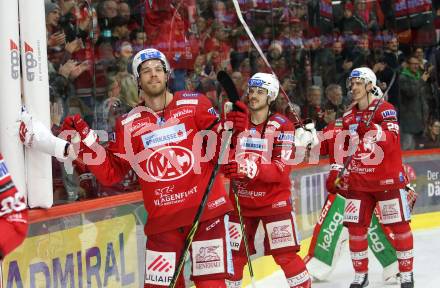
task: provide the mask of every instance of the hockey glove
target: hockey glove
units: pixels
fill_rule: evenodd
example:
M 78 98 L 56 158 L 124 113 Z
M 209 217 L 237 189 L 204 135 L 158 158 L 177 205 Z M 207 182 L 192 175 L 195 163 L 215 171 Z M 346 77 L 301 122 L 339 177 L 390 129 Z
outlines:
M 241 132 L 245 131 L 248 127 L 249 116 L 249 112 L 247 107 L 244 103 L 240 101 L 235 101 L 234 105 L 236 109 L 230 112 L 226 113 L 225 118 L 226 121 L 231 121 L 233 125 L 234 132 Z
M 411 184 L 407 184 L 405 187 L 405 189 L 407 193 L 407 199 L 410 210 L 412 212 L 413 209 L 417 199 L 418 195 L 415 190 L 413 186 Z
M 331 164 L 331 168 L 328 175 L 326 182 L 326 188 L 329 193 L 333 194 L 337 193 L 337 190 L 340 189 L 340 182 L 337 186 L 336 183 L 335 183 L 339 173 L 343 168 L 343 166 L 338 164 Z
M 67 116 L 64 121 L 62 127 L 62 132 L 66 131 L 70 131 L 74 130 L 76 132 L 74 137 L 70 140 L 72 144 L 80 143 L 79 152 L 83 151 L 86 147 L 90 147 L 97 142 L 97 136 L 95 132 L 89 128 L 88 124 L 81 118 L 79 114 L 76 114 L 72 116 Z
M 358 124 L 358 126 L 356 131 L 361 139 L 362 138 L 363 138 L 366 133 L 370 132 L 369 135 L 370 136 L 374 137 L 374 139 L 380 139 L 382 134 L 382 127 L 379 125 L 372 123 L 370 123 L 368 127 L 366 124 L 366 122 L 362 121 Z M 374 131 L 377 133 L 373 133 L 369 131 Z
M 231 161 L 223 166 L 222 170 L 225 176 L 230 179 L 245 179 L 243 178 L 253 179 L 257 176 L 258 172 L 258 166 L 254 161 L 247 159 L 243 159 L 238 162 L 234 160 Z
M 313 147 L 320 143 L 317 134 L 314 123 L 309 123 L 304 126 L 305 127 L 300 127 L 295 130 L 295 146 L 298 147 Z
M 35 149 L 39 151 L 61 159 L 66 159 L 70 156 L 75 159 L 74 155 L 73 150 L 69 149 L 70 144 L 66 141 L 53 135 L 51 131 L 42 123 L 38 120 L 33 117 L 24 109 L 21 114 L 20 121 L 19 134 L 21 142 L 27 147 Z

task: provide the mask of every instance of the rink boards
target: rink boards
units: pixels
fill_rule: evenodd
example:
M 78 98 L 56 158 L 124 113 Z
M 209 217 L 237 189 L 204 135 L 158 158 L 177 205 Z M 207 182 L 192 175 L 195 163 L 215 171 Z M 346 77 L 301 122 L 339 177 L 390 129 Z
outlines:
M 144 270 L 144 256 L 145 238 L 143 232 L 143 225 L 147 218 L 141 200 L 142 195 L 139 191 L 120 195 L 63 205 L 46 210 L 32 210 L 30 214 L 32 224 L 28 236 L 23 245 L 5 259 L 3 266 L 3 287 L 142 287 Z M 436 212 L 440 204 L 440 150 L 405 153 L 405 161 L 414 169 L 416 176 L 415 183 L 419 197 L 415 209 L 412 225 L 414 229 L 426 229 L 439 226 L 440 220 L 440 212 Z M 298 227 L 303 237 L 301 255 L 304 256 L 308 248 L 311 233 L 327 194 L 324 186 L 328 163 L 322 161 L 317 165 L 296 167 L 291 175 L 293 184 L 292 195 L 295 199 Z M 270 257 L 257 257 L 253 259 L 254 274 L 257 280 L 267 277 L 280 269 Z M 250 282 L 245 268 L 244 285 Z M 259 256 L 262 249 L 257 249 Z M 261 240 L 261 234 L 256 241 Z M 258 242 L 256 247 L 262 247 Z

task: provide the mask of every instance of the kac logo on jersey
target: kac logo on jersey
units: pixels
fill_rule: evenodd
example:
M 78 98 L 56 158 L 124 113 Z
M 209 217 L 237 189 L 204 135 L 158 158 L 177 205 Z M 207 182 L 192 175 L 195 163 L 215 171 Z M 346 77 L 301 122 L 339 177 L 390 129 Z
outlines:
M 192 152 L 188 149 L 184 147 L 176 146 L 165 146 L 154 151 L 150 156 L 147 161 L 146 166 L 147 173 L 155 180 L 160 181 L 170 181 L 175 180 L 181 178 L 190 172 L 194 165 L 194 156 Z

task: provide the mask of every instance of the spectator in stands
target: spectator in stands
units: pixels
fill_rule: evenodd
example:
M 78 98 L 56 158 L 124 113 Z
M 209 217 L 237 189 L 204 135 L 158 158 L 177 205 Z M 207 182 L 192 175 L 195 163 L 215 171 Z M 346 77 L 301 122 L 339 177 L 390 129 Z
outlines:
M 369 66 L 369 62 L 372 57 L 371 50 L 370 52 L 369 45 L 369 38 L 367 34 L 364 34 L 360 35 L 357 41 L 356 45 L 351 52 L 353 61 L 353 67 L 356 67 Z
M 424 51 L 422 47 L 416 47 L 414 51 L 414 55 L 418 60 L 420 64 L 419 66 L 420 71 L 423 71 L 429 67 L 427 67 L 428 61 L 425 57 Z
M 130 40 L 132 44 L 133 48 L 133 53 L 135 54 L 141 50 L 146 48 L 147 38 L 147 34 L 139 28 L 135 29 L 130 32 Z
M 307 104 L 303 107 L 301 115 L 303 119 L 310 119 L 314 121 L 315 123 L 319 121 L 323 116 L 323 111 L 321 107 L 322 99 L 322 92 L 321 87 L 316 85 L 313 85 L 308 88 L 307 93 L 307 98 L 306 96 Z
M 309 40 L 310 46 L 310 52 L 312 69 L 313 79 L 313 84 L 323 87 L 327 86 L 329 84 L 334 82 L 335 68 L 334 63 L 334 59 L 331 50 L 323 46 L 320 37 L 314 36 Z
M 111 31 L 113 26 L 113 22 L 114 18 L 118 16 L 118 5 L 116 1 L 112 0 L 105 0 L 101 2 L 100 2 L 98 6 L 98 21 L 102 36 L 105 37 L 110 38 L 111 36 Z
M 47 43 L 50 48 L 58 46 L 63 46 L 66 41 L 65 35 L 61 28 L 59 24 L 61 10 L 58 4 L 46 1 L 45 4 L 46 26 L 47 38 Z
M 407 67 L 403 68 L 399 80 L 399 84 L 402 104 L 400 111 L 401 146 L 403 150 L 415 149 L 415 141 L 414 137 L 418 137 L 424 132 L 425 124 L 428 118 L 428 107 L 427 102 L 432 96 L 430 85 L 428 82 L 431 74 L 426 71 L 422 73 L 419 70 L 419 61 L 415 56 L 410 56 L 406 62 Z
M 129 40 L 130 32 L 128 28 L 128 21 L 120 16 L 116 16 L 118 17 L 113 18 L 111 32 L 111 38 L 113 43 L 117 41 Z
M 426 128 L 424 133 L 421 137 L 417 137 L 416 140 L 416 149 L 423 149 L 440 148 L 440 120 L 438 119 L 433 119 Z
M 348 32 L 349 33 L 351 33 L 359 35 L 359 34 L 367 32 L 367 26 L 357 17 L 355 17 L 354 12 L 354 6 L 352 2 L 351 1 L 347 1 L 344 6 L 344 16 L 342 20 L 340 21 L 339 26 L 340 31 L 344 34 Z
M 329 111 L 331 107 L 336 114 L 336 118 L 340 118 L 344 114 L 346 107 L 350 100 L 346 99 L 344 99 L 341 86 L 337 84 L 331 84 L 326 87 L 325 91 L 325 95 L 326 101 L 325 105 Z
M 371 1 L 359 0 L 355 0 L 355 9 L 354 7 L 355 15 L 356 19 L 357 19 L 362 23 L 362 27 L 365 27 L 370 31 L 374 33 L 379 29 L 379 26 L 377 20 L 376 12 L 373 6 L 375 2 Z
M 352 59 L 348 58 L 344 49 L 344 45 L 342 37 L 337 37 L 334 42 L 332 47 L 333 59 L 335 67 L 334 82 L 340 85 L 343 90 L 343 94 L 346 94 L 346 80 L 353 66 L 353 62 Z

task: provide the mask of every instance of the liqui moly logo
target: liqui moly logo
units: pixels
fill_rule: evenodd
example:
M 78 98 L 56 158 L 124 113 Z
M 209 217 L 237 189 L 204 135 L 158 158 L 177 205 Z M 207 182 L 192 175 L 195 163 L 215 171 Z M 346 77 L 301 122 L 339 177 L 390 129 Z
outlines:
M 26 42 L 24 42 L 25 50 L 25 69 L 26 79 L 29 81 L 33 81 L 35 78 L 35 74 L 34 70 L 37 66 L 37 61 L 35 60 L 34 49 Z
M 11 38 L 10 41 L 10 54 L 11 74 L 11 78 L 15 80 L 19 78 L 19 72 L 20 66 L 19 68 L 20 63 L 20 59 L 18 46 Z

